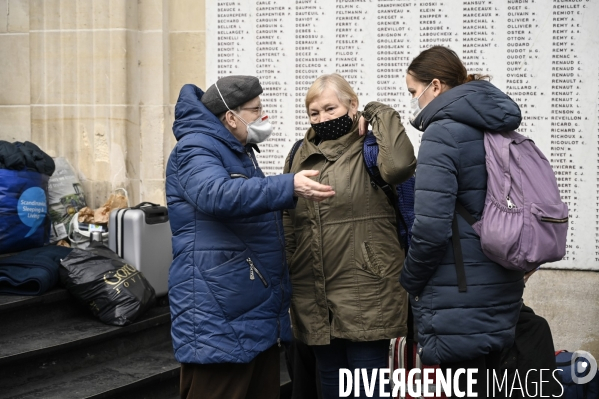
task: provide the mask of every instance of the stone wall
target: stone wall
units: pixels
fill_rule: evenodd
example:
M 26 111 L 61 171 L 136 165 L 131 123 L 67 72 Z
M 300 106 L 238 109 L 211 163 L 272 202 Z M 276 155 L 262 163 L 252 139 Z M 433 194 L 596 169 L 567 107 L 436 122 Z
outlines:
M 120 187 L 127 188 L 131 202 L 150 201 L 164 204 L 164 182 L 166 162 L 174 143 L 172 134 L 173 108 L 180 88 L 185 82 L 203 86 L 205 77 L 205 31 L 204 0 L 0 0 L 0 139 L 11 141 L 32 141 L 51 155 L 66 157 L 79 173 L 89 205 L 99 207 L 113 190 Z
M 556 350 L 565 349 L 571 351 L 581 349 L 590 352 L 597 360 L 599 357 L 599 273 L 590 271 L 566 271 L 541 269 L 529 278 L 524 295 L 524 303 L 531 307 L 535 313 L 544 317 L 551 327 Z

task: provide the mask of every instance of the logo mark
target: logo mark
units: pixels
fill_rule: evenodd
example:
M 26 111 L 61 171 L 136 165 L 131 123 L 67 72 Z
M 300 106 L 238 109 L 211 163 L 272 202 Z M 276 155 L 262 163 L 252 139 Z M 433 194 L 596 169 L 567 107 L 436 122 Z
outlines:
M 597 372 L 597 361 L 589 352 L 578 350 L 573 353 L 571 363 L 571 376 L 574 383 L 579 384 L 585 384 L 591 381 L 595 376 Z
M 46 195 L 43 189 L 39 187 L 31 187 L 23 192 L 20 197 L 17 204 L 18 215 L 22 223 L 31 228 L 25 237 L 28 237 L 35 233 L 38 228 L 44 223 L 47 212 L 47 202 Z

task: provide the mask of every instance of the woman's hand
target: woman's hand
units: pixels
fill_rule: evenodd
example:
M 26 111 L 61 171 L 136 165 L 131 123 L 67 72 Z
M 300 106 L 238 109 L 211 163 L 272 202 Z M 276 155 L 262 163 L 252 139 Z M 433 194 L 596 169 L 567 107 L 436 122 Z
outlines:
M 310 179 L 310 177 L 319 175 L 319 171 L 315 170 L 304 170 L 295 174 L 294 179 L 294 193 L 297 197 L 301 197 L 307 199 L 317 202 L 323 201 L 325 199 L 331 197 L 336 194 L 331 186 L 321 184 Z
M 368 131 L 368 126 L 369 122 L 362 116 L 360 116 L 358 124 L 359 130 L 359 134 L 360 136 L 364 136 Z

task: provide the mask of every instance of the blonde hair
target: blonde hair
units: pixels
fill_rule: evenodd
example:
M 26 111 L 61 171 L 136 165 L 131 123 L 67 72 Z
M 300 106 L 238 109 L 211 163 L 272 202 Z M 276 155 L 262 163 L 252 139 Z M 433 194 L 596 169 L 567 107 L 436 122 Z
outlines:
M 316 98 L 322 94 L 325 89 L 330 87 L 335 91 L 340 102 L 349 109 L 353 100 L 356 104 L 356 107 L 359 103 L 357 95 L 347 81 L 338 73 L 334 73 L 332 74 L 327 74 L 319 76 L 313 83 L 306 94 L 305 102 L 306 112 L 309 110 L 309 106 Z

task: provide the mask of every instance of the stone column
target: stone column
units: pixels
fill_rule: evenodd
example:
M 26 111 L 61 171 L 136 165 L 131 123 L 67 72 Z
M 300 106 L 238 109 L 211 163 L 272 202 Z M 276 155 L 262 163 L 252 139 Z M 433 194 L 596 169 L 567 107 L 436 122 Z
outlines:
M 31 78 L 30 100 L 31 104 L 31 140 L 51 155 L 66 157 L 77 171 L 85 191 L 88 204 L 93 207 L 101 205 L 116 188 L 129 187 L 128 166 L 129 150 L 127 136 L 139 135 L 139 115 L 138 12 L 140 7 L 136 1 L 116 0 L 83 1 L 67 0 L 31 0 L 30 4 Z M 132 201 L 138 200 L 136 190 L 132 190 Z
M 175 141 L 172 134 L 173 110 L 181 84 L 190 82 L 203 86 L 205 70 L 205 1 L 130 0 L 0 0 L 0 86 L 0 139 L 11 141 L 32 141 L 52 156 L 65 156 L 78 172 L 90 207 L 100 206 L 115 189 L 122 187 L 128 191 L 132 205 L 147 200 L 165 205 L 164 186 L 166 162 Z
M 31 128 L 30 124 L 31 110 L 29 98 L 30 88 L 30 45 L 29 22 L 29 0 L 0 0 L 0 132 L 0 140 L 15 141 L 22 141 L 31 140 Z

